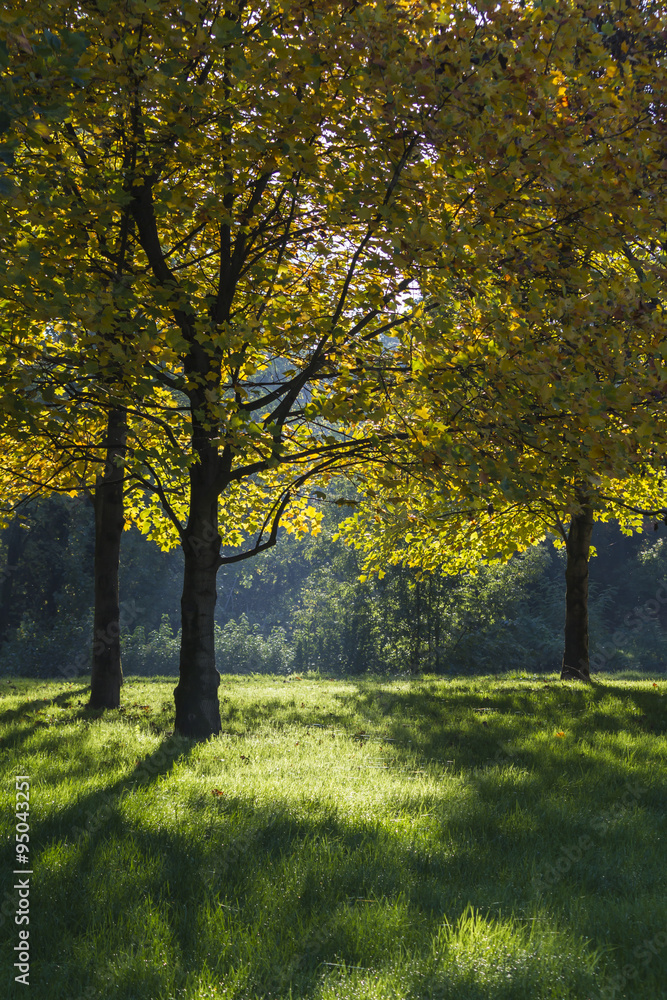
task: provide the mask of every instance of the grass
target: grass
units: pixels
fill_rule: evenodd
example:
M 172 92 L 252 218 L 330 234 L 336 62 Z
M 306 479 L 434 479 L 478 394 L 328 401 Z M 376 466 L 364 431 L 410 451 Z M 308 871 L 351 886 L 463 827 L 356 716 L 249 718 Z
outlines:
M 1 810 L 0 993 L 9 1000 L 26 995 L 11 971 L 19 932 L 15 924 L 14 775 L 30 774 L 30 986 L 40 1000 L 215 1000 L 223 998 L 312 998 L 316 1000 L 594 1000 L 667 998 L 665 677 L 608 677 L 591 687 L 523 674 L 496 679 L 335 680 L 223 676 L 220 691 L 224 733 L 203 745 L 173 737 L 173 679 L 127 680 L 121 711 L 102 714 L 86 710 L 84 685 L 6 679 L 0 683 Z

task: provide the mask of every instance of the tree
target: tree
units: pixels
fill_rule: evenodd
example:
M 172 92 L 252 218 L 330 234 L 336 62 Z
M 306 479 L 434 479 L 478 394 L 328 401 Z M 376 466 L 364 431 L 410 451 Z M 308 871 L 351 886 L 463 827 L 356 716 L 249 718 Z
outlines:
M 83 493 L 89 497 L 95 513 L 93 568 L 94 604 L 90 706 L 94 708 L 118 708 L 123 678 L 120 651 L 120 608 L 118 579 L 121 535 L 131 519 L 141 518 L 143 526 L 157 531 L 157 511 L 146 512 L 146 504 L 133 497 L 127 520 L 124 509 L 125 494 L 143 483 L 146 470 L 142 464 L 154 443 L 148 419 L 128 421 L 129 398 L 119 399 L 108 385 L 90 385 L 85 373 L 86 361 L 76 344 L 54 364 L 52 339 L 45 330 L 38 339 L 28 337 L 19 345 L 12 329 L 0 335 L 4 377 L 0 421 L 0 454 L 4 455 L 0 473 L 0 518 L 16 512 L 10 527 L 10 557 L 20 538 L 19 519 L 21 509 L 37 496 L 64 493 L 73 496 Z M 4 618 L 9 614 L 12 581 L 10 575 L 3 581 Z M 162 400 L 162 410 L 169 410 L 169 400 Z
M 94 579 L 94 610 L 90 707 L 117 708 L 120 703 L 120 688 L 123 679 L 120 654 L 120 614 L 118 580 L 121 536 L 125 521 L 123 511 L 124 479 L 124 457 L 127 433 L 127 417 L 123 408 L 112 408 L 106 416 L 98 411 L 88 411 L 88 419 L 82 427 L 82 405 L 72 406 L 72 399 L 62 395 L 55 397 L 52 384 L 42 382 L 38 365 L 31 365 L 8 382 L 23 384 L 23 405 L 8 415 L 6 406 L 0 428 L 0 450 L 4 455 L 0 489 L 2 508 L 6 513 L 17 511 L 8 531 L 20 533 L 18 511 L 37 495 L 89 493 L 95 512 Z M 7 614 L 11 597 L 10 579 L 6 584 Z M 47 405 L 43 397 L 45 391 L 50 401 Z M 106 423 L 103 440 L 98 443 Z
M 391 489 L 368 480 L 363 488 L 366 496 L 359 510 L 342 524 L 340 534 L 346 542 L 364 553 L 363 575 L 383 573 L 388 565 L 408 565 L 423 573 L 475 573 L 480 566 L 500 564 L 548 537 L 566 549 L 566 612 L 561 679 L 590 679 L 588 620 L 588 574 L 594 521 L 616 520 L 625 534 L 641 531 L 645 516 L 667 518 L 667 482 L 664 472 L 645 472 L 619 483 L 600 476 L 596 484 L 585 484 L 573 477 L 567 489 L 554 490 L 550 496 L 538 491 L 545 484 L 536 478 L 532 497 L 525 494 L 520 501 L 509 500 L 500 489 L 488 484 L 475 496 L 460 484 L 458 494 L 443 480 L 409 478 L 396 476 Z
M 593 18 L 569 4 L 434 6 L 412 0 L 393 6 L 294 2 L 277 9 L 269 3 L 209 5 L 134 2 L 68 11 L 59 46 L 50 44 L 54 16 L 49 4 L 10 5 L 13 38 L 21 26 L 34 51 L 14 44 L 11 72 L 29 94 L 40 88 L 39 59 L 57 76 L 58 59 L 79 52 L 75 73 L 63 71 L 55 90 L 67 113 L 26 114 L 14 124 L 16 196 L 0 223 L 5 261 L 1 293 L 17 323 L 44 311 L 65 337 L 77 323 L 94 338 L 111 340 L 93 359 L 101 382 L 113 363 L 118 380 L 159 383 L 182 398 L 190 423 L 191 447 L 187 455 L 165 438 L 164 450 L 187 472 L 189 493 L 185 523 L 157 475 L 146 482 L 165 506 L 184 551 L 181 677 L 175 693 L 179 731 L 203 738 L 220 729 L 212 630 L 216 571 L 222 563 L 245 558 L 274 544 L 282 516 L 303 482 L 384 453 L 407 433 L 394 420 L 394 409 L 412 396 L 414 342 L 422 343 L 427 384 L 444 354 L 451 373 L 490 354 L 510 360 L 505 323 L 510 307 L 531 319 L 555 287 L 562 305 L 579 269 L 559 248 L 577 232 L 585 252 L 605 253 L 633 228 L 650 229 L 637 188 L 643 142 L 655 148 L 647 87 L 656 101 L 655 67 L 647 54 L 657 28 L 642 12 L 630 7 L 633 86 L 618 98 L 618 59 Z M 487 329 L 460 345 L 454 332 L 430 321 L 436 308 L 453 308 L 466 284 L 483 290 L 504 262 L 512 274 L 547 270 L 529 303 L 514 281 Z M 219 500 L 251 487 L 258 475 L 268 475 L 272 497 L 254 542 L 232 554 L 221 554 Z M 602 297 L 587 304 L 585 319 L 601 315 Z M 615 215 L 603 200 L 612 174 Z
M 476 560 L 505 558 L 542 535 L 546 524 L 557 530 L 567 549 L 567 611 L 563 676 L 589 672 L 586 599 L 590 540 L 594 517 L 617 517 L 624 526 L 635 526 L 642 515 L 663 516 L 666 501 L 663 476 L 667 438 L 664 418 L 665 376 L 663 357 L 665 310 L 661 295 L 665 271 L 664 172 L 660 161 L 664 147 L 665 35 L 650 5 L 628 6 L 629 20 L 618 20 L 611 6 L 595 15 L 594 24 L 611 58 L 605 76 L 613 82 L 605 112 L 586 104 L 568 77 L 559 74 L 556 119 L 586 121 L 582 134 L 593 139 L 580 162 L 570 151 L 566 157 L 568 180 L 555 186 L 575 224 L 555 228 L 537 221 L 546 201 L 536 200 L 537 216 L 528 242 L 517 227 L 516 239 L 478 246 L 486 266 L 459 270 L 458 302 L 439 320 L 448 340 L 440 355 L 416 336 L 412 379 L 404 381 L 405 395 L 400 420 L 411 444 L 366 486 L 370 505 L 343 528 L 346 537 L 367 552 L 367 569 L 378 571 L 386 560 L 430 567 L 443 562 L 453 569 L 474 567 Z M 594 154 L 603 117 L 625 138 L 610 157 L 607 184 L 625 200 L 622 208 L 605 192 L 596 194 L 579 174 L 583 201 L 572 191 L 577 162 L 602 181 L 604 162 Z M 644 32 L 645 58 L 642 73 L 633 76 L 637 47 Z M 629 148 L 629 137 L 637 129 L 643 140 L 641 156 Z M 472 233 L 462 224 L 460 241 L 472 244 Z M 553 167 L 558 181 L 561 162 Z

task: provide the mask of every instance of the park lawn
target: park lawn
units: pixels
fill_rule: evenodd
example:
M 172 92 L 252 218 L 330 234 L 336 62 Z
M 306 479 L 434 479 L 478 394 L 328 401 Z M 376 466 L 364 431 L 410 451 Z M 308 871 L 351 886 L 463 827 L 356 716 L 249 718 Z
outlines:
M 223 676 L 220 689 L 223 734 L 203 745 L 173 737 L 173 679 L 127 679 L 122 710 L 103 714 L 85 709 L 85 684 L 4 679 L 0 682 L 1 996 L 48 1000 L 213 1000 L 217 998 L 355 998 L 432 1000 L 594 1000 L 667 998 L 667 896 L 665 714 L 667 682 L 663 676 L 605 676 L 590 687 L 543 675 L 512 674 L 494 678 L 346 679 Z M 30 775 L 30 989 L 14 982 L 16 927 L 14 778 Z

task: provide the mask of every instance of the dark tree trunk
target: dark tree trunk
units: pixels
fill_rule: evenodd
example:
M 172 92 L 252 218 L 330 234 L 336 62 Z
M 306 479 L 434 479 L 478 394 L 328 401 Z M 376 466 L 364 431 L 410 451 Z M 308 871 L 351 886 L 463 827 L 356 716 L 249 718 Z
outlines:
M 584 502 L 580 513 L 573 517 L 569 529 L 566 546 L 567 559 L 566 566 L 566 602 L 565 647 L 561 675 L 561 679 L 577 679 L 590 680 L 588 620 L 588 594 L 589 554 L 593 525 L 593 508 Z
M 415 618 L 414 644 L 412 653 L 411 664 L 411 673 L 415 675 L 420 672 L 421 664 L 421 629 L 422 601 L 421 582 L 418 578 L 415 583 L 415 608 L 414 612 Z
M 430 574 L 428 583 L 426 623 L 427 627 L 428 657 L 428 664 L 427 669 L 429 672 L 433 671 L 433 581 L 433 574 Z
M 27 532 L 21 529 L 19 518 L 16 514 L 6 530 L 7 554 L 6 566 L 0 574 L 0 642 L 5 639 L 8 631 L 14 622 L 13 611 L 12 607 L 15 575 L 27 538 Z
M 220 733 L 221 725 L 218 692 L 220 676 L 215 666 L 214 632 L 216 596 L 216 578 L 220 560 L 220 539 L 218 533 L 218 506 L 217 491 L 205 482 L 205 474 L 200 464 L 191 469 L 191 513 L 182 540 L 185 561 L 183 590 L 181 602 L 182 622 L 179 681 L 174 693 L 176 709 L 175 729 L 182 735 L 201 740 Z
M 120 688 L 123 682 L 120 649 L 119 567 L 121 538 L 124 524 L 123 494 L 124 490 L 124 468 L 122 463 L 125 456 L 127 429 L 127 413 L 121 408 L 109 411 L 105 444 L 106 454 L 104 474 L 98 478 L 95 490 L 94 627 L 91 685 L 89 707 L 112 709 L 120 707 Z

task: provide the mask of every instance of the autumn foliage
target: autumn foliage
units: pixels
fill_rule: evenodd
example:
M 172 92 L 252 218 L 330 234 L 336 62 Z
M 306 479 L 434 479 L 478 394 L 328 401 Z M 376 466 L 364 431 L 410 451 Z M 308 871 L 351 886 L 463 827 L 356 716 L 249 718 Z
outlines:
M 212 633 L 217 567 L 274 543 L 281 518 L 307 505 L 299 491 L 309 480 L 325 486 L 332 471 L 363 469 L 366 479 L 390 463 L 424 463 L 476 498 L 486 481 L 514 497 L 576 477 L 590 485 L 599 474 L 622 479 L 662 456 L 663 326 L 665 135 L 664 24 L 648 5 L 578 5 L 570 3 L 327 3 L 178 4 L 149 0 L 74 5 L 37 2 L 6 4 L 2 22 L 4 133 L 0 235 L 1 363 L 10 376 L 24 365 L 47 365 L 54 395 L 66 400 L 72 382 L 84 378 L 91 407 L 126 409 L 131 419 L 152 420 L 157 436 L 135 455 L 149 516 L 166 545 L 180 540 L 185 558 L 181 679 L 177 693 L 177 727 L 195 736 L 219 729 Z M 230 515 L 239 501 L 248 521 Z M 220 552 L 223 539 L 238 549 Z

